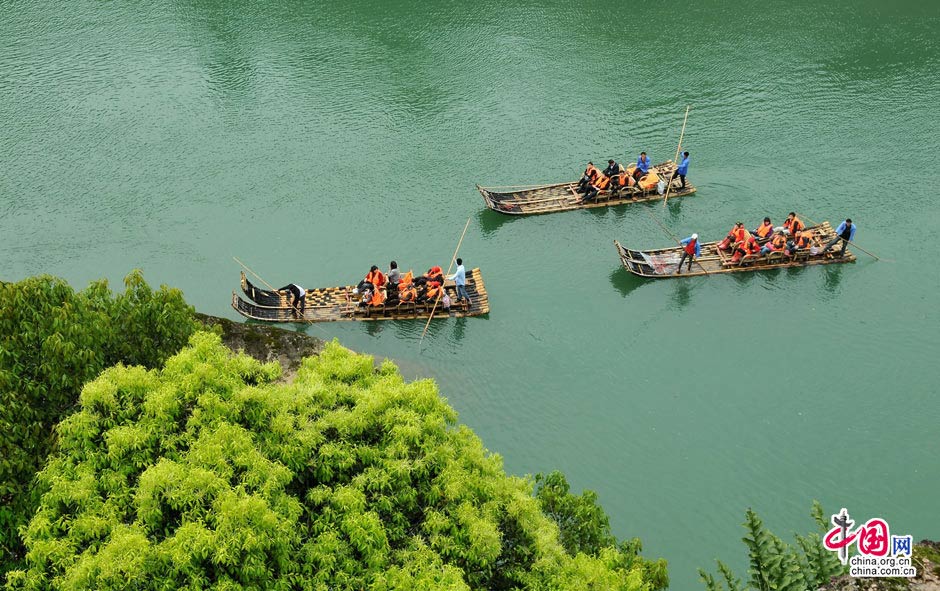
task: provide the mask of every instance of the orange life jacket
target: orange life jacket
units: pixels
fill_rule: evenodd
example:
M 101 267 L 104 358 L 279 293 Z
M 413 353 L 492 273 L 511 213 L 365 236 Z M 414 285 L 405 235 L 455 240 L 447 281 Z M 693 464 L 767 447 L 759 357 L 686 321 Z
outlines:
M 788 229 L 791 234 L 795 234 L 796 232 L 804 229 L 805 225 L 798 217 L 795 217 L 791 220 L 789 219 L 784 222 L 784 227 Z
M 762 239 L 767 237 L 773 230 L 773 223 L 762 223 L 762 225 L 758 227 L 756 234 Z
M 644 176 L 640 180 L 639 185 L 642 189 L 647 190 L 652 188 L 656 186 L 659 180 L 658 174 L 652 170 L 652 167 L 649 172 Z
M 426 295 L 429 300 L 436 300 L 441 293 L 442 289 L 439 283 L 435 282 L 429 282 L 428 285 Z
M 400 285 L 400 289 L 413 283 L 414 280 L 412 271 L 409 271 L 401 277 L 399 285 Z
M 364 280 L 372 284 L 377 288 L 384 286 L 387 282 L 387 277 L 379 270 L 374 271 L 370 271 L 366 276 Z
M 809 248 L 812 244 L 812 234 L 808 232 L 803 232 L 796 240 L 796 246 L 799 248 Z
M 417 291 L 415 287 L 410 283 L 403 287 L 400 287 L 399 292 L 399 300 L 402 302 L 409 302 L 415 300 L 417 296 Z
M 758 243 L 757 239 L 750 235 L 745 244 L 747 254 L 754 254 L 758 253 L 761 249 L 761 247 Z
M 597 168 L 592 165 L 588 165 L 585 170 L 585 175 L 590 179 L 592 183 L 596 180 L 600 172 Z
M 786 238 L 780 234 L 774 236 L 769 245 L 772 251 L 779 251 L 784 249 L 786 245 Z
M 376 288 L 373 292 L 371 297 L 369 301 L 369 305 L 375 306 L 379 306 L 383 304 L 386 300 L 386 294 L 385 290 L 380 289 Z
M 744 243 L 752 235 L 743 227 L 732 230 L 732 235 L 734 238 L 734 242 L 739 243 Z
M 599 174 L 599 178 L 594 182 L 594 186 L 599 190 L 603 190 L 607 188 L 610 183 L 610 178 L 602 174 Z

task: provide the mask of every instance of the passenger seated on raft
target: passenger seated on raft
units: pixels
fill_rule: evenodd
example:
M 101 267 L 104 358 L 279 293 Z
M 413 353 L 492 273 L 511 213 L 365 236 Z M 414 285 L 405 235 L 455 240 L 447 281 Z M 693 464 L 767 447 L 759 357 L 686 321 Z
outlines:
M 418 286 L 423 286 L 432 281 L 441 284 L 444 282 L 443 275 L 443 271 L 440 266 L 433 266 L 423 275 L 415 280 L 415 284 Z
M 577 191 L 581 193 L 585 192 L 595 181 L 601 172 L 594 166 L 592 162 L 588 162 L 587 166 L 577 186 Z
M 435 302 L 443 292 L 442 283 L 432 280 L 426 282 L 424 291 L 419 292 L 417 302 Z
M 581 201 L 586 202 L 593 200 L 599 193 L 601 191 L 605 190 L 610 184 L 610 178 L 603 174 L 600 174 L 596 181 L 590 186 L 590 190 L 586 193 L 584 195 Z
M 732 263 L 739 263 L 745 256 L 759 254 L 761 248 L 756 239 L 753 235 L 748 234 L 747 238 L 743 242 L 734 244 L 734 254 L 732 258 Z
M 782 232 L 774 234 L 773 238 L 761 248 L 760 253 L 762 255 L 766 255 L 775 252 L 785 251 L 787 242 L 786 237 Z
M 812 231 L 808 230 L 798 230 L 793 240 L 787 242 L 787 251 L 789 256 L 794 256 L 798 251 L 810 249 L 814 246 L 814 239 Z
M 649 172 L 651 166 L 649 158 L 645 152 L 641 152 L 641 153 L 637 160 L 633 173 L 634 179 L 638 181 Z
M 786 220 L 783 225 L 784 231 L 788 234 L 792 236 L 798 231 L 805 229 L 805 224 L 796 216 L 795 212 L 790 212 Z
M 410 270 L 401 279 L 398 288 L 398 294 L 399 302 L 403 303 L 414 302 L 417 298 L 417 290 L 415 287 L 413 279 L 413 274 Z
M 376 307 L 382 305 L 386 302 L 387 296 L 387 292 L 385 288 L 377 288 L 373 290 L 371 295 L 368 301 L 368 305 Z
M 763 240 L 767 238 L 772 234 L 774 229 L 771 221 L 769 217 L 765 217 L 762 224 L 757 227 L 752 233 L 756 235 L 759 240 Z
M 612 159 L 608 159 L 608 166 L 603 172 L 604 176 L 612 177 L 618 174 L 624 170 L 623 167 Z
M 636 182 L 630 174 L 626 170 L 621 170 L 620 172 L 611 178 L 610 190 L 612 194 L 616 193 L 634 186 Z
M 718 249 L 723 250 L 733 250 L 736 245 L 744 244 L 750 234 L 744 227 L 743 222 L 738 221 L 729 232 L 725 239 L 718 245 Z

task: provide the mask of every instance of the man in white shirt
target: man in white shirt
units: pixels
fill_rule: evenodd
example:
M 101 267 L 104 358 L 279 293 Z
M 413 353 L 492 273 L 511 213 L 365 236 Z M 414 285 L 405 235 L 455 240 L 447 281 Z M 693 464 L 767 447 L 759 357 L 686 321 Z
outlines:
M 461 258 L 457 258 L 456 261 L 457 265 L 456 272 L 452 275 L 448 276 L 447 279 L 455 281 L 457 291 L 458 299 L 466 299 L 468 305 L 472 305 L 472 302 L 466 289 L 466 272 Z

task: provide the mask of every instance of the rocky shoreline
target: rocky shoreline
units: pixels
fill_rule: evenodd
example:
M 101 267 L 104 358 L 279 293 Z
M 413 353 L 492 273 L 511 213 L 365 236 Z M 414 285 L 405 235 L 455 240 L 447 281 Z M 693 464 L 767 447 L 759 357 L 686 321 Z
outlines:
M 321 339 L 297 332 L 292 332 L 276 326 L 232 321 L 228 319 L 197 313 L 196 318 L 210 329 L 217 327 L 221 330 L 222 343 L 235 352 L 241 351 L 262 362 L 278 361 L 283 369 L 281 381 L 290 381 L 300 365 L 303 358 L 319 354 L 326 343 Z

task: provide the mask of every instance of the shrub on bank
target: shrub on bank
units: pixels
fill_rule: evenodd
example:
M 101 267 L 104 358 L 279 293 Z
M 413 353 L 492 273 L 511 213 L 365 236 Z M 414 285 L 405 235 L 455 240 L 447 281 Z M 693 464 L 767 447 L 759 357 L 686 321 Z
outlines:
M 354 354 L 333 343 L 318 357 L 306 359 L 292 384 L 275 384 L 281 368 L 229 352 L 212 333 L 196 333 L 187 347 L 158 370 L 117 366 L 83 388 L 80 409 L 58 425 L 59 449 L 39 476 L 43 499 L 24 536 L 28 551 L 25 569 L 10 573 L 8 589 L 154 589 L 197 588 L 429 590 L 499 589 L 642 590 L 665 586 L 665 564 L 639 558 L 637 543 L 617 545 L 592 495 L 573 497 L 559 476 L 541 482 L 537 499 L 530 480 L 505 475 L 500 457 L 489 453 L 469 428 L 462 426 L 430 380 L 405 383 L 394 365 L 386 360 L 377 371 L 370 357 Z M 594 531 L 579 538 L 573 534 L 580 522 Z
M 22 560 L 23 550 L 17 531 L 32 515 L 37 502 L 31 490 L 34 475 L 42 466 L 54 443 L 54 426 L 76 406 L 81 387 L 107 367 L 120 363 L 157 367 L 182 347 L 195 329 L 194 310 L 185 303 L 179 290 L 162 287 L 154 292 L 145 282 L 139 270 L 125 277 L 125 292 L 114 297 L 105 281 L 94 282 L 77 294 L 65 281 L 49 276 L 38 276 L 16 283 L 0 283 L 0 576 Z

